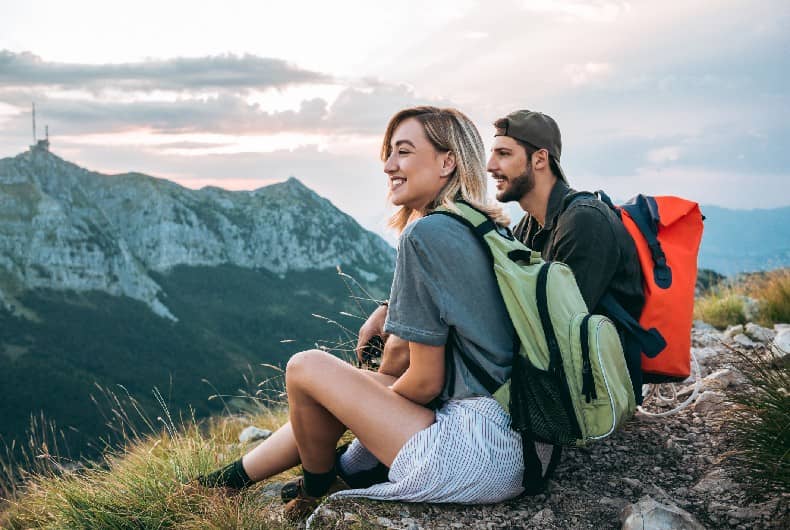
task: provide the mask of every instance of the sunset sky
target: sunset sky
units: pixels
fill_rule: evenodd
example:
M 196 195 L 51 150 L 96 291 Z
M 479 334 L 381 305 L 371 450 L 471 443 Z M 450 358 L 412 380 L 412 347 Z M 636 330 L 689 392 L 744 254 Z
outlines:
M 36 102 L 40 137 L 49 124 L 53 152 L 84 167 L 108 173 L 139 171 L 195 188 L 212 185 L 233 189 L 252 189 L 294 176 L 379 233 L 386 215 L 386 183 L 378 155 L 380 139 L 389 116 L 403 107 L 422 103 L 458 107 L 476 122 L 488 146 L 493 133 L 491 122 L 517 108 L 540 110 L 556 118 L 563 133 L 563 168 L 576 189 L 605 189 L 622 200 L 638 192 L 684 195 L 700 202 L 738 208 L 790 206 L 790 2 L 705 0 L 651 1 L 510 0 L 358 1 L 145 1 L 132 2 L 0 0 L 0 157 L 17 155 L 32 142 L 30 104 Z

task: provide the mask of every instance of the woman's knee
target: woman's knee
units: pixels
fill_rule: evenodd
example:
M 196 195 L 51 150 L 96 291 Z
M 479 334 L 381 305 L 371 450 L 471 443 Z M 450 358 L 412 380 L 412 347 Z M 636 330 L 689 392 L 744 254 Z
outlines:
M 293 388 L 294 385 L 298 385 L 309 380 L 316 375 L 321 373 L 322 369 L 330 360 L 331 355 L 325 352 L 318 350 L 307 350 L 295 354 L 290 358 L 286 366 L 286 371 L 285 375 L 287 387 Z

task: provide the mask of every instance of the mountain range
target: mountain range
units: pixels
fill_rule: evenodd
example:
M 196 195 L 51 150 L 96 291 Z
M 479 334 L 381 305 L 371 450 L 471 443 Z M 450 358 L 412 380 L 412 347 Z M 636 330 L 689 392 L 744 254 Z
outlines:
M 193 410 L 198 417 L 214 412 L 223 400 L 208 401 L 209 394 L 239 395 L 240 386 L 254 395 L 264 364 L 283 365 L 291 353 L 321 344 L 347 351 L 344 342 L 362 321 L 339 313 L 363 315 L 376 305 L 356 298 L 387 298 L 396 253 L 391 246 L 295 179 L 247 192 L 208 188 L 194 190 L 138 173 L 103 175 L 71 164 L 45 149 L 37 148 L 0 162 L 0 435 L 7 440 L 20 437 L 38 411 L 64 428 L 70 450 L 85 452 L 89 442 L 107 431 L 92 398 L 98 386 L 132 396 L 156 418 L 159 405 L 151 390 L 159 388 L 172 412 Z

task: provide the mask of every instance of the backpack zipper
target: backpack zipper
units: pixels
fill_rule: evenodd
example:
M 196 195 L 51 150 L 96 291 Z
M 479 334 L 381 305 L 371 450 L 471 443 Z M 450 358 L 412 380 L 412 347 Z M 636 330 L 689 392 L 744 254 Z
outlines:
M 617 424 L 617 418 L 613 395 L 609 382 L 606 371 L 601 358 L 601 350 L 599 342 L 599 329 L 596 329 L 595 337 L 596 337 L 597 362 L 600 368 L 606 392 L 609 397 L 609 402 L 612 415 L 612 425 L 608 432 L 600 436 L 591 436 L 590 439 L 596 440 L 605 438 L 613 433 Z M 607 321 L 612 322 L 608 319 L 604 318 L 597 324 L 597 328 L 599 328 Z
M 588 314 L 582 320 L 580 327 L 580 338 L 582 358 L 582 393 L 585 397 L 586 403 L 591 403 L 592 399 L 597 399 L 597 393 L 595 387 L 594 379 L 590 361 L 589 344 L 589 320 L 592 315 Z

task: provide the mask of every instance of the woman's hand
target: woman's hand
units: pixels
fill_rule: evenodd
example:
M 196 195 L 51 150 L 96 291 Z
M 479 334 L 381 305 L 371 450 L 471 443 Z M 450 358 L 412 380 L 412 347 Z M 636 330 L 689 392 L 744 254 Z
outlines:
M 440 394 L 444 386 L 445 372 L 445 346 L 431 346 L 414 342 L 409 342 L 410 358 L 410 364 L 405 373 L 390 387 L 397 393 L 416 403 L 423 405 L 428 404 Z
M 362 354 L 364 349 L 367 344 L 374 336 L 379 335 L 386 341 L 386 335 L 383 329 L 387 314 L 387 305 L 382 305 L 372 312 L 366 321 L 359 330 L 358 341 L 355 351 L 356 351 L 357 358 L 361 363 L 363 360 Z

